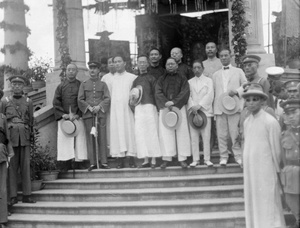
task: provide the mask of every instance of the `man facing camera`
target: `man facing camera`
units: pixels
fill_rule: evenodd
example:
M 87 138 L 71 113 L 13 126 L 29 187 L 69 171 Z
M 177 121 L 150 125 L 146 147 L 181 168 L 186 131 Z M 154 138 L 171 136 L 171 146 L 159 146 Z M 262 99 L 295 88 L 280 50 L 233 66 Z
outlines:
M 104 169 L 108 169 L 110 168 L 107 163 L 107 157 L 106 134 L 106 114 L 109 109 L 110 103 L 110 96 L 108 88 L 106 84 L 100 80 L 98 76 L 100 71 L 100 64 L 97 62 L 88 62 L 90 78 L 82 83 L 79 88 L 78 99 L 78 106 L 81 111 L 85 126 L 87 140 L 87 144 L 88 156 L 90 163 L 90 167 L 87 169 L 90 171 L 97 168 L 97 165 L 100 159 L 101 163 L 100 168 Z M 93 133 L 91 130 L 92 128 L 96 130 Z

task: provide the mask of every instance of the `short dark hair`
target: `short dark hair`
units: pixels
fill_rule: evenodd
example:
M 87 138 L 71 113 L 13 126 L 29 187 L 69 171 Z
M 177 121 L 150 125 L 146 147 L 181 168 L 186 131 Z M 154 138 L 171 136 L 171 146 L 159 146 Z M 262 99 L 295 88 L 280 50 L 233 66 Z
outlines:
M 166 61 L 166 62 L 170 59 L 174 60 L 177 65 L 177 63 L 175 59 L 176 58 L 170 57 L 168 57 Z
M 148 56 L 143 54 L 137 56 L 137 60 L 142 57 L 145 57 L 148 61 Z
M 67 66 L 68 68 L 68 65 L 74 65 L 76 67 L 77 71 L 78 69 L 77 65 L 73 62 L 69 63 Z
M 149 54 L 150 56 L 151 51 L 155 50 L 159 52 L 160 55 L 161 53 L 161 52 L 158 48 L 154 47 L 152 47 L 149 51 L 148 55 Z
M 219 54 L 223 51 L 228 51 L 229 53 L 230 54 L 231 54 L 231 50 L 228 48 L 222 48 L 221 50 L 220 48 Z
M 192 65 L 193 67 L 194 63 L 200 63 L 201 66 L 204 70 L 204 67 L 203 62 L 199 59 L 195 59 L 197 60 L 194 60 Z
M 116 57 L 121 57 L 124 62 L 126 62 L 126 59 L 124 55 L 120 54 L 116 54 L 113 58 L 113 62 L 114 61 Z

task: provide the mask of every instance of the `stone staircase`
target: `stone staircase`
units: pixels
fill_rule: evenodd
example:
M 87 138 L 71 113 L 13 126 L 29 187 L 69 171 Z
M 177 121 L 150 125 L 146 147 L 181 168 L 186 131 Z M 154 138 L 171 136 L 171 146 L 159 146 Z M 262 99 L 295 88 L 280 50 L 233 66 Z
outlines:
M 216 165 L 210 169 L 204 166 L 183 170 L 179 167 L 167 167 L 166 171 L 159 168 L 131 169 L 127 168 L 120 170 L 115 169 L 105 170 L 94 170 L 90 172 L 83 170 L 76 170 L 74 179 L 72 171 L 61 173 L 58 180 L 50 182 L 45 182 L 45 188 L 40 191 L 33 192 L 33 197 L 37 200 L 37 204 L 24 204 L 20 202 L 14 206 L 13 213 L 9 218 L 9 227 L 15 228 L 44 227 L 128 227 L 159 227 L 236 228 L 241 228 L 245 227 L 243 192 L 243 182 L 242 169 L 236 164 L 228 164 L 227 168 Z

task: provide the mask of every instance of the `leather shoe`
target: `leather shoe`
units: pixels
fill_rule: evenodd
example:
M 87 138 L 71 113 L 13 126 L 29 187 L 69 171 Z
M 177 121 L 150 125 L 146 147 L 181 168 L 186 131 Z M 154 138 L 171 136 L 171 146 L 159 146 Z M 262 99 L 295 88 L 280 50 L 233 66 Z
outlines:
M 36 201 L 32 198 L 30 197 L 32 196 L 23 196 L 22 202 L 25 203 L 36 203 Z
M 188 167 L 187 163 L 183 161 L 181 161 L 180 164 L 182 168 L 183 169 L 187 169 Z
M 154 169 L 156 168 L 156 164 L 151 164 L 151 168 Z
M 168 161 L 164 161 L 161 165 L 160 168 L 162 169 L 166 169 L 166 168 L 168 165 Z
M 144 163 L 139 167 L 142 168 L 149 168 L 150 167 L 150 163 Z
M 103 169 L 110 169 L 110 167 L 106 164 L 102 164 L 100 168 Z
M 13 206 L 13 205 L 18 203 L 17 197 L 12 197 L 10 201 L 10 205 Z
M 97 169 L 97 166 L 95 165 L 91 165 L 88 169 L 88 171 L 92 171 L 93 169 Z

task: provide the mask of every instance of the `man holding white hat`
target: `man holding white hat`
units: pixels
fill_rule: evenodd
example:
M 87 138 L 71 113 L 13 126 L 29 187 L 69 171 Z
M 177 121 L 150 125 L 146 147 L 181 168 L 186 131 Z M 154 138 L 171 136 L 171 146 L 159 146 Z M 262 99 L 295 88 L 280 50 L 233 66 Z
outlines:
M 177 72 L 178 64 L 174 58 L 171 57 L 167 59 L 166 66 L 167 73 L 160 77 L 157 82 L 155 89 L 155 93 L 156 103 L 159 109 L 159 133 L 161 149 L 163 157 L 163 162 L 160 168 L 164 169 L 167 167 L 173 156 L 178 155 L 178 160 L 184 170 L 188 166 L 185 161 L 191 154 L 190 138 L 187 120 L 187 114 L 186 105 L 188 101 L 190 93 L 189 86 L 186 76 Z
M 77 66 L 73 63 L 70 63 L 66 69 L 66 79 L 58 85 L 55 91 L 53 102 L 54 114 L 56 119 L 58 123 L 57 142 L 57 160 L 64 162 L 62 169 L 66 171 L 71 168 L 71 162 L 73 158 L 78 162 L 87 159 L 87 153 L 86 138 L 83 120 L 81 119 L 82 113 L 78 106 L 77 97 L 78 99 L 78 93 L 81 82 L 75 78 L 78 72 Z
M 231 51 L 228 49 L 222 49 L 219 54 L 220 59 L 223 66 L 221 70 L 219 70 L 213 74 L 214 88 L 215 93 L 214 100 L 214 114 L 216 117 L 217 131 L 218 141 L 220 153 L 220 165 L 226 166 L 228 159 L 228 147 L 227 142 L 229 135 L 232 142 L 232 150 L 234 154 L 236 162 L 241 165 L 241 146 L 239 140 L 239 130 L 238 126 L 240 117 L 240 112 L 243 105 L 241 95 L 243 90 L 242 85 L 247 82 L 244 72 L 241 69 L 234 67 L 230 64 L 231 58 Z
M 189 80 L 190 92 L 190 97 L 188 103 L 188 107 L 189 115 L 200 115 L 199 112 L 202 112 L 207 120 L 206 126 L 193 127 L 192 122 L 190 129 L 192 148 L 193 162 L 189 165 L 192 167 L 199 165 L 200 158 L 199 153 L 199 137 L 201 133 L 203 144 L 204 164 L 208 166 L 213 166 L 213 164 L 210 160 L 210 148 L 211 126 L 211 120 L 213 116 L 213 111 L 212 104 L 214 96 L 213 82 L 211 78 L 204 76 L 203 72 L 204 68 L 202 62 L 196 59 L 193 64 L 193 70 L 195 77 Z
M 144 162 L 141 166 L 141 168 L 151 167 L 154 168 L 156 167 L 156 158 L 162 156 L 161 153 L 158 134 L 158 115 L 155 100 L 154 94 L 155 90 L 156 78 L 152 75 L 147 73 L 148 64 L 148 60 L 147 56 L 140 55 L 137 60 L 137 63 L 139 71 L 139 75 L 134 81 L 132 86 L 130 104 L 134 107 L 135 127 L 135 137 L 137 152 L 137 156 L 139 159 L 143 158 Z M 152 158 L 151 165 L 148 158 Z
M 276 227 L 285 227 L 285 223 L 281 201 L 278 174 L 280 172 L 281 152 L 280 140 L 281 130 L 278 121 L 272 116 L 262 109 L 262 104 L 268 99 L 268 95 L 264 93 L 261 85 L 257 83 L 250 83 L 242 95 L 245 100 L 247 108 L 251 113 L 244 123 L 244 135 L 245 141 L 243 155 L 244 179 L 245 216 L 246 220 L 246 227 L 252 228 L 255 227 L 267 227 L 271 228 Z

